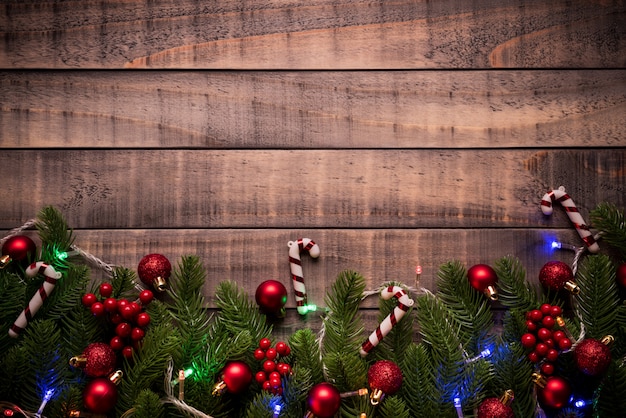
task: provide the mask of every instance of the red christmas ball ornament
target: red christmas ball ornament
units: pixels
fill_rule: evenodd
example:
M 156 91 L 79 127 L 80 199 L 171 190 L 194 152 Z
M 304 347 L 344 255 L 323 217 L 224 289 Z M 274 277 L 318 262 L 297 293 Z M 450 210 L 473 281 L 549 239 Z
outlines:
M 155 254 L 148 254 L 141 259 L 138 268 L 138 274 L 143 283 L 154 288 L 156 291 L 163 292 L 166 290 L 167 282 L 171 274 L 172 267 L 170 262 L 164 255 L 153 253 Z
M 479 406 L 477 412 L 478 418 L 514 418 L 514 412 L 510 405 L 513 399 L 513 391 L 509 390 L 500 398 L 492 397 L 484 400 Z
M 312 387 L 308 395 L 307 402 L 308 408 L 317 418 L 331 418 L 336 414 L 340 407 L 341 399 L 339 390 L 330 383 L 322 382 Z
M 107 344 L 99 342 L 95 342 L 88 345 L 80 356 L 75 356 L 70 359 L 70 365 L 74 367 L 81 368 L 88 377 L 100 377 L 108 375 L 112 372 L 115 367 L 117 360 L 114 350 Z
M 626 289 L 626 263 L 622 263 L 617 269 L 616 274 L 616 279 L 617 283 L 622 289 Z
M 478 264 L 473 266 L 467 271 L 467 275 L 470 285 L 475 289 L 483 293 L 492 300 L 498 300 L 498 295 L 495 286 L 498 280 L 497 274 L 493 268 L 485 264 Z
M 540 404 L 544 407 L 555 409 L 559 409 L 568 404 L 572 393 L 571 387 L 567 380 L 559 376 L 551 376 L 547 378 L 540 375 L 535 375 L 535 381 L 538 386 L 537 395 Z
M 220 395 L 227 390 L 231 393 L 234 394 L 240 393 L 248 388 L 252 380 L 252 372 L 249 366 L 245 363 L 241 361 L 232 361 L 227 363 L 222 372 L 222 379 L 214 388 L 213 395 Z
M 559 261 L 550 261 L 545 264 L 540 271 L 539 275 L 539 279 L 542 284 L 550 289 L 558 291 L 564 288 L 574 294 L 578 294 L 580 290 L 578 286 L 574 282 L 574 277 L 572 269 L 566 263 Z
M 118 398 L 117 383 L 121 377 L 121 372 L 117 372 L 109 378 L 99 377 L 92 380 L 87 384 L 83 392 L 83 401 L 85 408 L 94 413 L 99 414 L 106 414 L 114 408 Z
M 266 280 L 259 285 L 256 290 L 255 297 L 256 302 L 264 313 L 281 317 L 285 316 L 285 309 L 284 307 L 287 301 L 287 290 L 281 282 L 274 280 Z
M 28 265 L 36 255 L 36 246 L 32 239 L 26 236 L 18 235 L 6 240 L 2 247 L 2 257 L 0 257 L 0 268 L 6 267 L 9 263 L 13 261 L 18 263 L 24 267 Z
M 394 394 L 401 388 L 403 377 L 402 372 L 399 366 L 392 361 L 386 360 L 381 360 L 376 362 L 369 368 L 367 376 L 369 385 L 372 390 L 370 397 L 371 403 L 376 406 L 385 396 Z
M 578 369 L 585 374 L 591 376 L 596 376 L 604 373 L 607 369 L 612 359 L 610 349 L 608 345 L 612 342 L 613 338 L 612 336 L 607 336 L 602 341 L 592 338 L 588 338 L 580 342 L 575 348 L 573 352 L 573 356 Z

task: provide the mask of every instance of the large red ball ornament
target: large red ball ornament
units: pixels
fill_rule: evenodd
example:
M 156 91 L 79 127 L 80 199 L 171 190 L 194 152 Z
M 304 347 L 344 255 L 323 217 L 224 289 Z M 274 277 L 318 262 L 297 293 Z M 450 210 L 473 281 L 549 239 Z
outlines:
M 281 317 L 285 316 L 285 311 L 284 307 L 287 301 L 287 290 L 281 282 L 274 280 L 266 280 L 259 285 L 256 290 L 255 297 L 256 302 L 264 313 L 274 315 Z
M 495 286 L 498 280 L 497 274 L 493 268 L 485 264 L 478 264 L 471 267 L 467 272 L 468 279 L 471 286 L 475 289 L 483 293 L 492 300 L 497 300 L 498 298 L 497 292 Z
M 228 362 L 222 371 L 222 380 L 216 387 L 213 394 L 220 394 L 227 390 L 234 395 L 242 392 L 248 388 L 252 380 L 252 372 L 249 366 L 245 362 L 239 361 Z
M 110 379 L 103 377 L 99 377 L 89 382 L 83 392 L 83 400 L 85 408 L 94 413 L 101 414 L 105 414 L 112 410 L 117 402 L 118 394 L 116 385 Z
M 369 387 L 373 390 L 370 395 L 371 403 L 375 405 L 379 403 L 384 396 L 395 394 L 401 387 L 403 378 L 402 372 L 399 366 L 392 361 L 386 360 L 381 360 L 374 363 L 369 369 L 367 375 Z
M 81 356 L 72 357 L 70 360 L 70 365 L 77 367 L 82 368 L 85 374 L 90 377 L 100 377 L 108 375 L 114 370 L 117 360 L 114 350 L 110 345 L 100 342 L 96 342 L 88 345 L 84 350 Z
M 585 374 L 591 376 L 596 376 L 605 372 L 610 364 L 611 360 L 611 353 L 609 347 L 601 341 L 592 338 L 588 338 L 578 343 L 574 350 L 573 355 L 578 369 Z
M 339 390 L 331 384 L 323 382 L 312 387 L 308 395 L 307 404 L 310 411 L 312 413 L 319 418 L 331 418 L 336 414 L 340 407 L 341 399 Z
M 166 290 L 167 282 L 171 274 L 172 267 L 170 261 L 164 256 L 160 254 L 148 254 L 141 259 L 138 268 L 138 274 L 142 282 L 160 292 L 164 292 Z
M 564 379 L 558 376 L 547 377 L 545 382 L 545 386 L 537 388 L 537 393 L 538 399 L 542 406 L 555 409 L 558 409 L 562 408 L 569 403 L 572 392 L 570 384 Z
M 478 418 L 514 418 L 514 411 L 509 405 L 505 405 L 499 398 L 493 397 L 484 400 L 480 405 L 477 411 Z
M 559 261 L 550 261 L 545 264 L 540 271 L 539 275 L 539 279 L 542 284 L 550 289 L 558 291 L 564 288 L 574 294 L 579 293 L 580 289 L 574 282 L 573 270 L 566 263 Z
M 25 267 L 36 255 L 36 246 L 32 239 L 26 236 L 17 235 L 6 240 L 2 247 L 2 258 L 0 258 L 0 268 L 2 268 L 12 261 L 16 262 Z
M 617 269 L 616 273 L 616 277 L 617 283 L 622 289 L 626 289 L 626 263 L 622 263 Z

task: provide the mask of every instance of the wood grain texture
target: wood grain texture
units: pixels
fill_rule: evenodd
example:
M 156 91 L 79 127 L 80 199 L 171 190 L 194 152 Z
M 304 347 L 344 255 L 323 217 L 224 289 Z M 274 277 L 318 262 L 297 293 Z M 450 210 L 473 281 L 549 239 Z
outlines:
M 7 150 L 0 154 L 0 176 L 3 180 L 0 202 L 0 228 L 11 228 L 22 223 L 24 213 L 34 213 L 43 205 L 54 205 L 65 212 L 70 225 L 77 228 L 418 228 L 531 227 L 568 224 L 565 215 L 546 221 L 538 210 L 540 199 L 547 190 L 564 185 L 582 210 L 590 210 L 603 200 L 626 207 L 625 148 L 613 149 L 535 150 L 122 150 Z
M 459 0 L 416 1 L 402 0 L 391 2 L 308 0 L 300 3 L 274 0 L 248 2 L 234 1 L 205 2 L 196 0 L 70 1 L 49 0 L 30 2 L 7 0 L 0 5 L 0 68 L 202 68 L 277 69 L 365 69 L 462 68 L 566 68 L 623 67 L 626 62 L 626 9 L 622 0 L 572 1 L 515 0 L 470 2 Z
M 449 148 L 626 146 L 626 72 L 622 70 L 492 71 L 445 72 L 432 71 L 298 72 L 100 72 L 0 72 L 0 146 L 4 148 L 252 148 Z

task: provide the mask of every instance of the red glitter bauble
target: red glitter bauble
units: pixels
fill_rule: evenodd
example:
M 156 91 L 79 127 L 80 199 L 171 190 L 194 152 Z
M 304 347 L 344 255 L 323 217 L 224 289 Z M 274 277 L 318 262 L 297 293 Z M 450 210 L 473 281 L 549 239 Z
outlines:
M 572 270 L 566 263 L 559 261 L 550 261 L 543 266 L 539 274 L 539 279 L 542 284 L 547 287 L 554 290 L 561 290 L 567 282 L 573 281 L 574 278 Z
M 609 347 L 600 341 L 592 338 L 587 338 L 578 344 L 574 350 L 573 355 L 577 366 L 580 371 L 590 376 L 596 376 L 604 373 L 607 369 L 611 361 L 611 355 Z
M 144 283 L 149 286 L 153 286 L 156 290 L 161 291 L 165 290 L 166 283 L 170 276 L 172 268 L 169 260 L 164 256 L 160 254 L 148 254 L 141 259 L 137 270 L 139 277 L 142 281 Z
M 622 289 L 626 289 L 626 263 L 622 263 L 617 269 L 616 273 L 616 277 L 617 283 Z
M 493 299 L 497 299 L 495 291 L 495 286 L 498 280 L 497 274 L 493 268 L 485 264 L 478 264 L 473 266 L 467 271 L 467 275 L 470 285 L 475 289 L 486 294 Z
M 341 399 L 339 390 L 331 384 L 323 382 L 312 387 L 307 398 L 307 404 L 310 411 L 319 418 L 331 418 L 336 414 L 340 407 Z
M 36 246 L 32 239 L 26 236 L 17 235 L 7 239 L 2 247 L 2 255 L 9 257 L 11 261 L 15 261 L 24 266 L 28 265 L 29 261 L 35 257 L 36 253 Z
M 108 375 L 112 372 L 116 365 L 117 359 L 114 351 L 108 344 L 100 342 L 96 342 L 88 345 L 83 352 L 81 358 L 84 358 L 84 363 L 83 370 L 86 375 L 90 377 L 100 377 Z
M 83 398 L 84 406 L 91 412 L 99 414 L 105 414 L 114 408 L 117 401 L 118 394 L 116 385 L 110 380 L 108 378 L 100 377 L 89 382 L 85 388 L 83 394 Z
M 222 372 L 222 378 L 229 392 L 235 394 L 239 393 L 247 389 L 252 379 L 252 373 L 250 368 L 246 363 L 239 361 L 230 361 L 224 368 Z
M 287 290 L 281 282 L 274 280 L 266 280 L 259 285 L 256 290 L 255 297 L 256 302 L 262 311 L 268 314 L 283 316 L 284 314 L 284 309 L 287 299 Z
M 386 360 L 381 360 L 374 363 L 369 369 L 367 375 L 369 385 L 373 390 L 378 389 L 383 392 L 384 395 L 393 395 L 399 390 L 402 384 L 403 376 L 400 367 L 392 361 Z
M 572 392 L 570 384 L 564 379 L 558 376 L 547 377 L 546 385 L 542 389 L 540 386 L 537 390 L 537 395 L 540 403 L 545 407 L 556 409 L 559 409 L 565 406 L 569 402 Z
M 501 400 L 497 398 L 493 397 L 484 400 L 480 405 L 477 411 L 478 418 L 514 418 L 514 411 L 510 406 L 503 404 Z

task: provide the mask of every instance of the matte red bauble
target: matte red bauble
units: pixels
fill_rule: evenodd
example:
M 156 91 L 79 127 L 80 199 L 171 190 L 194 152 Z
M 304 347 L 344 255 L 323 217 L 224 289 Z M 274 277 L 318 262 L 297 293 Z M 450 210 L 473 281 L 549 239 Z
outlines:
M 229 392 L 235 394 L 239 393 L 247 389 L 252 380 L 252 372 L 249 366 L 245 363 L 241 361 L 232 361 L 227 363 L 222 372 L 222 383 Z
M 617 283 L 622 289 L 626 289 L 626 263 L 622 263 L 617 269 L 616 273 L 616 277 Z
M 322 382 L 312 387 L 308 395 L 307 404 L 310 411 L 312 413 L 319 418 L 331 418 L 336 414 L 340 407 L 341 399 L 339 390 L 330 383 Z
M 472 287 L 488 296 L 492 300 L 497 300 L 498 298 L 495 286 L 498 280 L 497 274 L 493 268 L 485 264 L 478 264 L 471 267 L 467 272 L 469 282 Z
M 171 264 L 167 258 L 160 254 L 148 254 L 141 259 L 138 268 L 138 274 L 142 282 L 160 292 L 166 291 L 167 281 L 171 274 L 172 269 Z
M 579 290 L 578 286 L 573 282 L 574 278 L 572 269 L 566 263 L 559 261 L 550 261 L 543 266 L 539 274 L 539 280 L 544 286 L 557 291 L 565 288 L 572 293 L 577 294 Z
M 574 350 L 573 357 L 579 370 L 589 376 L 596 376 L 605 372 L 610 364 L 611 360 L 611 353 L 609 347 L 601 341 L 591 338 L 587 338 L 579 343 Z
M 25 267 L 36 255 L 36 246 L 32 239 L 26 236 L 17 235 L 7 239 L 2 247 L 2 257 L 0 260 L 0 268 L 2 268 L 12 261 L 16 262 Z
M 113 371 L 116 365 L 117 359 L 114 351 L 110 345 L 100 342 L 96 342 L 88 345 L 83 351 L 82 355 L 73 357 L 70 360 L 70 365 L 77 367 L 82 368 L 85 374 L 90 377 L 100 377 L 108 375 Z
M 477 411 L 478 418 L 514 418 L 514 413 L 513 409 L 509 406 L 504 404 L 499 398 L 493 397 L 484 400 L 480 405 Z
M 542 406 L 555 409 L 559 409 L 562 408 L 569 403 L 572 392 L 570 384 L 564 379 L 558 376 L 547 377 L 545 382 L 545 386 L 537 388 L 537 396 Z
M 399 366 L 392 361 L 386 360 L 381 360 L 374 363 L 369 369 L 367 375 L 369 385 L 372 390 L 370 397 L 371 403 L 375 405 L 379 403 L 384 396 L 395 394 L 401 387 L 403 378 L 402 372 Z
M 91 412 L 99 414 L 105 414 L 114 408 L 118 397 L 117 387 L 110 379 L 103 377 L 99 377 L 89 382 L 83 392 L 83 398 L 84 406 Z
M 255 295 L 255 299 L 261 310 L 265 313 L 281 317 L 285 315 L 285 311 L 284 307 L 287 301 L 287 290 L 281 282 L 274 280 L 266 280 L 257 287 Z

